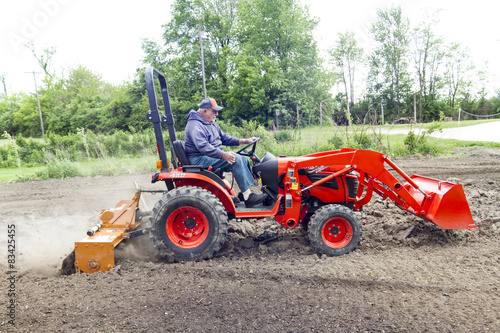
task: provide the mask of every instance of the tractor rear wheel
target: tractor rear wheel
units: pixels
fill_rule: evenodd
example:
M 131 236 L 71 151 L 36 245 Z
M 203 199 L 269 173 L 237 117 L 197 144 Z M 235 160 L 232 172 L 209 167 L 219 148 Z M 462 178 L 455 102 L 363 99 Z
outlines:
M 328 256 L 337 256 L 349 253 L 356 249 L 361 239 L 362 231 L 361 224 L 353 211 L 343 206 L 331 204 L 318 209 L 311 218 L 308 224 L 308 234 L 311 243 L 319 254 L 325 254 Z
M 150 236 L 161 257 L 170 262 L 197 261 L 212 258 L 214 253 L 220 250 L 226 238 L 228 230 L 228 218 L 224 207 L 218 198 L 210 192 L 198 187 L 186 186 L 167 192 L 155 205 L 152 212 Z

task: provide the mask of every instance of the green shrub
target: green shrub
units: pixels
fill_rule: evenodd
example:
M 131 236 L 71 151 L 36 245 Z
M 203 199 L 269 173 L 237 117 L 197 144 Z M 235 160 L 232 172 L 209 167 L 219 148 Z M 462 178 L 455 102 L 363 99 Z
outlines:
M 47 165 L 42 171 L 35 173 L 35 177 L 42 179 L 57 178 L 64 179 L 73 177 L 80 176 L 78 169 L 72 162 L 68 161 L 50 161 Z
M 101 135 L 98 138 L 98 148 L 102 149 L 107 156 L 111 156 L 116 157 L 130 152 L 128 148 L 129 139 L 129 135 L 121 131 L 117 131 L 112 135 L 107 136 Z
M 345 144 L 343 138 L 337 135 L 336 135 L 328 139 L 328 143 L 331 147 L 332 145 L 333 150 L 336 150 L 344 147 Z
M 0 147 L 0 168 L 13 168 L 17 167 L 17 161 L 16 156 L 14 152 L 11 147 Z
M 55 134 L 50 134 L 47 136 L 48 142 L 47 146 L 47 150 L 50 151 L 51 155 L 55 156 L 59 159 L 68 159 L 72 161 L 77 161 L 86 158 L 86 153 L 85 144 L 83 139 L 81 135 L 70 133 L 69 135 L 63 136 Z M 90 156 L 92 157 L 92 151 L 90 151 Z
M 358 147 L 358 148 L 367 149 L 371 147 L 372 145 L 372 141 L 370 137 L 364 132 L 360 132 L 362 133 L 357 133 L 353 135 L 354 140 Z
M 46 154 L 45 156 L 46 149 L 46 145 L 44 141 L 37 140 L 32 138 L 25 138 L 19 134 L 15 140 L 18 147 L 19 155 L 22 163 L 27 166 L 33 166 L 43 164 L 46 162 Z
M 273 133 L 274 138 L 278 143 L 282 143 L 289 142 L 292 140 L 292 136 L 290 132 L 286 130 L 283 130 L 279 131 Z
M 3 138 L 8 140 L 9 145 L 6 162 L 11 165 L 10 161 L 12 158 L 12 161 L 15 156 L 15 161 L 19 170 L 19 176 L 23 177 L 22 176 L 21 161 L 19 154 L 19 148 L 16 142 L 9 133 L 5 132 L 4 132 L 2 136 Z

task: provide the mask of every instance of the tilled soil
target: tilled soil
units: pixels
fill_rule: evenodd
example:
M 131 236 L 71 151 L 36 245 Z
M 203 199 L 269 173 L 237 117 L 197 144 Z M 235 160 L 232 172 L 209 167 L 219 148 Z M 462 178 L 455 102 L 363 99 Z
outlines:
M 83 238 L 87 229 L 96 223 L 101 208 L 113 207 L 119 200 L 133 198 L 135 180 L 143 189 L 159 187 L 150 183 L 151 175 L 134 174 L 115 177 L 101 177 L 0 184 L 1 229 L 2 269 L 7 277 L 7 226 L 14 224 L 16 229 L 15 325 L 8 324 L 10 280 L 0 279 L 2 306 L 0 332 L 274 332 L 500 332 L 500 246 L 498 240 L 500 232 L 499 192 L 500 176 L 500 149 L 464 149 L 449 157 L 412 157 L 393 160 L 408 174 L 416 174 L 463 184 L 474 220 L 478 227 L 476 231 L 444 230 L 376 197 L 358 215 L 363 225 L 363 238 L 359 248 L 350 254 L 338 257 L 317 257 L 301 227 L 289 231 L 271 220 L 230 221 L 229 235 L 224 247 L 212 260 L 172 264 L 160 261 L 147 236 L 123 242 L 116 250 L 118 268 L 108 273 L 59 275 L 61 260 L 71 252 L 74 242 Z M 265 243 L 255 241 L 266 230 L 280 235 L 277 240 Z M 149 210 L 160 197 L 144 194 Z

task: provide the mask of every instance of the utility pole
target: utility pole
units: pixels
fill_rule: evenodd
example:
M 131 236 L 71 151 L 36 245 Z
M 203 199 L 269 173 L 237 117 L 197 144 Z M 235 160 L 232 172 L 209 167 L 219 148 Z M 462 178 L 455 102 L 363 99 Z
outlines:
M 299 134 L 300 132 L 300 125 L 299 110 L 299 106 L 298 103 L 296 107 L 297 115 L 297 123 Z
M 32 71 L 34 72 L 24 72 L 30 74 L 32 73 L 34 78 L 35 88 L 38 106 L 39 115 L 41 128 L 42 136 L 43 139 L 44 137 L 44 129 L 42 116 L 39 98 L 38 91 L 37 87 L 36 74 L 42 74 L 44 73 Z
M 380 107 L 381 105 L 381 111 L 382 125 L 384 125 L 384 114 L 383 105 L 381 102 Z
M 414 122 L 416 125 L 417 121 L 417 111 L 416 98 L 416 94 L 414 94 Z
M 275 112 L 276 120 L 276 128 L 279 132 L 279 108 L 276 108 Z
M 205 39 L 209 39 L 207 38 L 202 38 L 201 33 L 201 25 L 199 25 L 199 41 L 200 45 L 201 61 L 202 74 L 203 92 L 204 98 L 208 97 L 207 96 L 206 94 L 205 77 L 204 60 L 203 49 L 203 45 L 202 40 Z
M 206 37 L 202 37 L 202 33 L 201 26 L 200 24 L 198 27 L 198 37 L 200 46 L 201 64 L 202 80 L 203 90 L 203 94 L 204 98 L 207 98 L 205 80 L 204 58 L 203 49 L 203 40 L 207 40 L 210 38 Z M 197 38 L 194 36 L 188 36 L 191 38 Z
M 322 130 L 322 113 L 323 115 L 322 110 L 322 102 L 320 102 L 320 127 Z

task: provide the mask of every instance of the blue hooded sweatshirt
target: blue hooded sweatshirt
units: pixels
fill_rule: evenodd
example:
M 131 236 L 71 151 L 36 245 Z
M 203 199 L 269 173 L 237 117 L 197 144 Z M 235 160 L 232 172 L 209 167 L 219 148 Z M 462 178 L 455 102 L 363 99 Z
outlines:
M 197 112 L 191 109 L 187 117 L 187 124 L 185 130 L 184 140 L 185 142 L 185 152 L 188 157 L 204 155 L 211 157 L 220 159 L 223 153 L 222 146 L 235 146 L 239 145 L 239 139 L 228 135 L 222 131 L 216 122 L 210 124 Z

